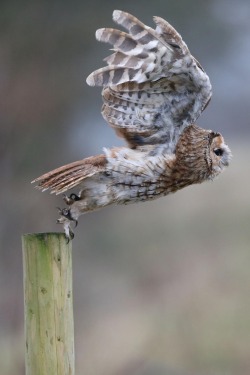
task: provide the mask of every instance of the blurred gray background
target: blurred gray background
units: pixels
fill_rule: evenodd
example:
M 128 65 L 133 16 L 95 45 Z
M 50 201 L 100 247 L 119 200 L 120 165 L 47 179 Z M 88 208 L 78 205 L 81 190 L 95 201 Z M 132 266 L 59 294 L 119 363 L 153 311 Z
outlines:
M 89 73 L 103 64 L 101 59 L 108 55 L 108 46 L 95 41 L 94 32 L 99 27 L 114 25 L 111 18 L 113 9 L 127 10 L 152 27 L 152 16 L 157 15 L 167 19 L 182 35 L 194 56 L 199 60 L 209 75 L 213 85 L 213 100 L 198 122 L 200 126 L 222 132 L 234 155 L 230 168 L 214 182 L 188 188 L 175 194 L 150 203 L 119 207 L 112 207 L 81 217 L 73 244 L 74 301 L 77 374 L 98 375 L 161 375 L 165 374 L 250 375 L 250 178 L 249 173 L 250 97 L 250 0 L 173 0 L 137 1 L 133 0 L 33 1 L 2 0 L 0 6 L 0 124 L 1 202 L 0 237 L 1 242 L 0 283 L 0 373 L 6 375 L 24 374 L 24 339 L 21 234 L 29 232 L 44 232 L 61 230 L 55 223 L 57 216 L 56 206 L 63 206 L 62 198 L 39 192 L 29 183 L 32 179 L 53 168 L 102 151 L 102 147 L 121 144 L 100 115 L 101 100 L 100 89 L 87 87 L 85 80 Z

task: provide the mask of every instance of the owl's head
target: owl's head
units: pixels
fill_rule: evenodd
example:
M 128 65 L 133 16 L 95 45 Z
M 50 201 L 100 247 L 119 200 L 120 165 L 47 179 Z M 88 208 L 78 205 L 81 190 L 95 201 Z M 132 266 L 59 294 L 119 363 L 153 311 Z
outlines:
M 224 141 L 224 139 L 221 134 L 211 131 L 210 134 L 210 145 L 208 151 L 207 157 L 207 161 L 211 169 L 212 174 L 211 178 L 213 178 L 224 170 L 224 168 L 228 166 L 232 156 L 230 149 Z
M 184 130 L 177 144 L 175 152 L 176 156 L 175 167 L 174 171 L 176 175 L 175 178 L 177 179 L 181 178 L 186 184 L 187 180 L 189 184 L 194 183 L 200 183 L 206 180 L 210 180 L 214 178 L 224 170 L 229 164 L 231 157 L 231 152 L 229 148 L 225 143 L 221 134 L 208 130 L 203 129 L 195 125 L 191 125 Z

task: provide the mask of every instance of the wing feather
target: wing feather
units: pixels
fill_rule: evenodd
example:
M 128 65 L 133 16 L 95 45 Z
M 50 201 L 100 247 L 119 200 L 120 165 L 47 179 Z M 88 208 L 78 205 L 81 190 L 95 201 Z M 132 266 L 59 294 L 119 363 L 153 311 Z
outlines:
M 124 27 L 128 32 L 124 32 L 113 28 L 104 28 L 97 30 L 96 35 L 97 40 L 112 44 L 114 52 L 104 60 L 108 65 L 95 71 L 88 76 L 87 83 L 92 86 L 105 86 L 102 93 L 104 104 L 102 110 L 103 117 L 116 131 L 120 135 L 128 141 L 131 147 L 137 147 L 149 145 L 165 144 L 168 151 L 173 153 L 180 135 L 185 127 L 195 122 L 208 103 L 211 97 L 211 86 L 209 78 L 195 58 L 190 53 L 188 48 L 178 32 L 166 21 L 159 17 L 154 17 L 156 30 L 145 25 L 135 17 L 123 11 L 115 10 L 113 14 L 113 20 L 118 24 Z

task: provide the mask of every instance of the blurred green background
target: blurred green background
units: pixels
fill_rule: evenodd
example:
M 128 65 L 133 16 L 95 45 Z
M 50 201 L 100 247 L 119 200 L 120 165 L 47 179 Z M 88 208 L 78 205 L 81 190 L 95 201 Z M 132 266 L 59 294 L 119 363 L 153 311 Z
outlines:
M 180 32 L 194 55 L 203 65 L 213 84 L 213 100 L 198 122 L 200 126 L 222 132 L 234 155 L 230 168 L 214 182 L 188 188 L 175 194 L 150 203 L 110 208 L 84 216 L 80 220 L 73 245 L 75 333 L 77 374 L 98 375 L 161 375 L 165 374 L 250 375 L 250 178 L 249 173 L 250 97 L 250 0 L 177 0 L 137 1 L 133 0 L 37 1 L 1 1 L 0 6 L 0 124 L 1 202 L 0 236 L 1 244 L 0 285 L 0 373 L 4 375 L 24 374 L 24 342 L 21 233 L 58 231 L 56 206 L 62 206 L 62 198 L 38 192 L 29 182 L 41 174 L 60 165 L 100 152 L 103 148 L 121 144 L 100 115 L 101 100 L 100 89 L 88 87 L 84 80 L 89 73 L 103 64 L 101 59 L 108 55 L 108 46 L 95 42 L 94 32 L 99 27 L 114 25 L 111 18 L 113 8 L 129 11 L 152 27 L 152 16 L 157 15 L 167 19 Z

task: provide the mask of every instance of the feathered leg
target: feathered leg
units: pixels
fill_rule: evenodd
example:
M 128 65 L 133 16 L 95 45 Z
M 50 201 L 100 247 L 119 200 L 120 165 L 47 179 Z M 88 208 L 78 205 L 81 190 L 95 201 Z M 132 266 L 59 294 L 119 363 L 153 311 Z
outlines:
M 105 149 L 105 155 L 91 157 L 78 162 L 72 163 L 49 172 L 35 180 L 38 184 L 38 188 L 42 190 L 50 189 L 52 193 L 59 194 L 75 187 L 79 188 L 79 194 L 72 193 L 70 196 L 64 196 L 64 200 L 68 208 L 59 209 L 60 215 L 58 222 L 63 225 L 66 237 L 70 240 L 74 236 L 72 227 L 72 223 L 76 225 L 79 215 L 102 208 L 112 204 L 125 204 L 138 202 L 155 199 L 160 196 L 176 190 L 176 184 L 172 185 L 170 180 L 171 172 L 174 168 L 175 156 L 171 155 L 154 152 L 151 149 L 145 152 L 140 150 L 133 150 L 122 146 L 121 148 Z
M 71 225 L 73 223 L 77 224 L 78 217 L 84 212 L 91 211 L 98 208 L 97 205 L 99 204 L 93 196 L 100 187 L 100 182 L 104 179 L 99 176 L 105 173 L 106 163 L 107 163 L 105 155 L 97 155 L 99 156 L 90 157 L 61 167 L 47 173 L 39 177 L 33 181 L 38 183 L 37 188 L 43 191 L 50 189 L 52 193 L 59 194 L 77 186 L 80 185 L 80 191 L 78 195 L 73 193 L 68 196 L 64 194 L 64 202 L 70 207 L 68 208 L 59 209 L 60 217 L 56 222 L 63 225 L 65 234 L 68 240 L 73 239 L 74 235 Z

